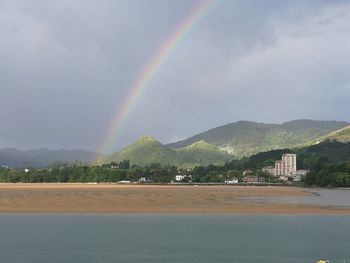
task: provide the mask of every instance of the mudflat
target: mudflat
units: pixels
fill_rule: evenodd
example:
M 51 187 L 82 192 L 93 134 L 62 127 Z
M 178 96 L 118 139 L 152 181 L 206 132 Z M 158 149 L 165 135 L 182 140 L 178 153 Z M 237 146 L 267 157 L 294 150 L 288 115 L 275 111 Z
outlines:
M 78 184 L 0 184 L 0 213 L 207 213 L 276 214 L 350 214 L 350 208 L 335 207 L 299 204 L 280 204 L 276 203 L 247 201 L 246 197 L 280 197 L 309 196 L 313 194 L 301 188 L 296 187 L 260 186 L 226 186 L 222 185 L 204 186 L 182 185 L 134 185 L 100 184 L 95 185 Z

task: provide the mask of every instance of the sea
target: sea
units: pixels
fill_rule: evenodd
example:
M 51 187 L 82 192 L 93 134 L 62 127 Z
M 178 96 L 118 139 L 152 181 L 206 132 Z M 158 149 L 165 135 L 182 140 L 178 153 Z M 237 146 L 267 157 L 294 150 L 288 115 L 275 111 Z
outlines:
M 205 263 L 226 262 L 249 263 L 314 263 L 321 259 L 336 262 L 350 263 L 350 216 L 338 215 L 231 215 L 179 214 L 116 214 L 110 215 L 88 214 L 0 214 L 0 263 L 60 263 L 64 262 L 83 263 L 114 263 L 118 262 L 125 263 L 145 262 L 160 263 Z

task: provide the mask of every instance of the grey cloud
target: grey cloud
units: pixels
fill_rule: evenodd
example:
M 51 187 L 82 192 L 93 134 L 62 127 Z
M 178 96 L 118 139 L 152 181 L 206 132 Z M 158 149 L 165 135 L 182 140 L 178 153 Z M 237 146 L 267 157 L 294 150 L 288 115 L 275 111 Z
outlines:
M 150 134 L 164 142 L 182 138 L 215 126 L 242 119 L 277 122 L 298 118 L 330 119 L 349 120 L 347 114 L 347 101 L 350 97 L 349 90 L 350 33 L 348 28 L 350 7 L 348 1 L 239 1 L 221 0 L 175 48 L 133 109 L 113 149 L 117 149 L 128 144 L 142 134 Z M 95 149 L 106 132 L 118 106 L 128 92 L 129 87 L 148 61 L 197 1 L 165 1 L 161 0 L 133 1 L 10 1 L 2 0 L 0 4 L 0 89 L 1 93 L 0 114 L 0 147 L 11 146 L 22 148 L 50 147 L 55 148 L 78 148 Z M 281 100 L 286 94 L 290 95 L 289 103 Z

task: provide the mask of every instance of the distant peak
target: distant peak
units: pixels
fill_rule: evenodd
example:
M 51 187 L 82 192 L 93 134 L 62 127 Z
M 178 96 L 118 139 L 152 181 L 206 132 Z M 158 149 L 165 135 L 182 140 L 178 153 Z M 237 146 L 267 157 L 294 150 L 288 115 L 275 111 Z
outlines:
M 159 143 L 158 141 L 151 136 L 142 136 L 138 138 L 135 142 L 137 144 L 153 143 Z
M 258 123 L 256 122 L 246 120 L 240 120 L 234 123 L 239 124 L 247 124 Z
M 155 139 L 151 136 L 144 135 L 142 136 L 137 140 L 142 141 L 155 141 Z

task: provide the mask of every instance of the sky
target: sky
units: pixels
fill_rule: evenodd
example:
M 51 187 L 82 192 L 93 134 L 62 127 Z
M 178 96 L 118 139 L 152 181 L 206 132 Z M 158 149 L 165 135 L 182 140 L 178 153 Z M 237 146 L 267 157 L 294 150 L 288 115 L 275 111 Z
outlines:
M 210 9 L 174 48 L 128 113 L 124 123 L 108 149 L 112 152 L 126 146 L 142 135 L 150 135 L 163 143 L 170 143 L 218 126 L 241 120 L 274 123 L 281 123 L 289 120 L 305 118 L 309 119 L 350 121 L 350 1 L 303 0 L 217 0 Z M 199 4 L 200 0 L 65 0 L 0 0 L 0 148 L 13 147 L 26 150 L 44 147 L 55 149 L 85 149 L 98 151 L 107 134 L 117 110 L 129 93 L 132 85 L 144 68 L 178 26 L 195 6 Z

